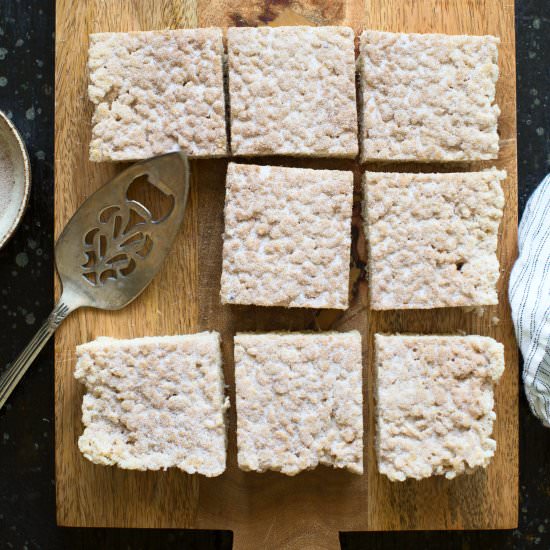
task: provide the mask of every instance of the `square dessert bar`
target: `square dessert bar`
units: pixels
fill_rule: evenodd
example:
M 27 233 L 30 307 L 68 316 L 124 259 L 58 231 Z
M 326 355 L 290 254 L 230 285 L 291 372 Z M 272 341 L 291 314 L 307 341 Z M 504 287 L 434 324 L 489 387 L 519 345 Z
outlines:
M 325 27 L 293 26 L 289 27 L 229 28 L 227 34 L 231 132 L 231 148 L 234 155 L 281 155 L 321 157 L 354 157 L 358 154 L 355 76 L 354 33 L 350 27 Z
M 241 470 L 262 472 L 274 470 L 291 476 L 320 464 L 346 469 L 360 475 L 363 471 L 362 359 L 361 354 L 361 335 L 356 331 L 344 333 L 274 333 L 260 334 L 240 333 L 235 336 L 235 376 L 236 384 L 238 463 Z
M 461 473 L 468 473 L 477 467 L 486 467 L 495 453 L 496 443 L 491 437 L 495 416 L 493 390 L 504 370 L 504 350 L 502 345 L 491 338 L 478 336 L 387 336 L 375 334 L 375 357 L 377 382 L 376 395 L 376 447 L 379 471 L 393 481 L 409 478 L 419 479 L 441 474 L 450 479 Z
M 348 306 L 348 291 L 351 237 L 351 223 L 353 192 L 353 172 L 247 165 L 230 163 L 227 171 L 221 298 L 223 303 L 275 306 L 344 309 Z
M 466 161 L 498 158 L 499 138 L 497 132 L 497 121 L 500 111 L 495 102 L 495 86 L 498 76 L 497 56 L 499 39 L 492 36 L 455 36 L 439 34 L 403 34 L 366 30 L 361 34 L 358 67 L 360 78 L 360 127 L 361 161 L 385 160 L 404 161 Z
M 87 392 L 84 396 L 82 407 L 84 431 L 78 442 L 79 449 L 88 460 L 100 465 L 114 465 L 124 469 L 155 470 L 176 467 L 190 474 L 197 473 L 210 477 L 220 475 L 226 467 L 226 432 L 224 414 L 230 403 L 225 397 L 219 334 L 206 332 L 191 335 L 149 337 L 126 340 L 102 338 L 78 346 L 75 377 L 85 385 Z
M 89 97 L 95 106 L 92 122 L 92 136 L 90 146 L 90 160 L 95 161 L 122 161 L 146 158 L 180 149 L 192 157 L 217 157 L 227 155 L 227 143 L 222 63 L 223 49 L 221 29 L 210 28 L 121 33 L 100 33 L 90 35 L 89 61 Z
M 457 306 L 479 306 L 499 303 L 496 288 L 499 275 L 499 262 L 496 254 L 498 231 L 503 212 L 504 197 L 500 182 L 506 177 L 506 172 L 493 169 L 482 172 L 426 174 L 365 172 L 363 181 L 365 231 L 369 245 L 369 268 L 371 307 L 376 310 L 399 309 L 418 309 Z

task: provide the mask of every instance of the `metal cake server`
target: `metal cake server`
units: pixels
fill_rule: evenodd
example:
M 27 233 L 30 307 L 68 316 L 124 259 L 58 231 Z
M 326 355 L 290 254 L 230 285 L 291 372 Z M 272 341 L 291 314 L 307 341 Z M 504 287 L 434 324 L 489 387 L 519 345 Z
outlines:
M 171 248 L 184 216 L 189 189 L 189 168 L 186 155 L 176 152 L 133 164 L 89 197 L 80 207 L 66 225 L 55 246 L 56 267 L 63 287 L 61 296 L 50 315 L 18 358 L 0 377 L 0 409 L 38 354 L 58 327 L 69 314 L 81 307 L 91 307 L 108 310 L 121 309 L 135 299 L 151 282 Z M 132 183 L 143 176 L 160 192 L 169 206 L 160 219 L 155 219 L 153 214 L 145 205 L 127 196 Z

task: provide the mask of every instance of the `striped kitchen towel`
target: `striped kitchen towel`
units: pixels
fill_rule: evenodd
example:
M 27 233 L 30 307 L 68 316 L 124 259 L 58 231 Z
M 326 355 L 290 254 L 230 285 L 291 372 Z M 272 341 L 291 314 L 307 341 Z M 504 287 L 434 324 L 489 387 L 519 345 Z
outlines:
M 533 413 L 542 421 L 545 426 L 550 427 L 550 173 L 534 192 L 528 202 L 519 227 L 519 256 L 510 275 L 509 296 L 517 339 L 524 359 L 523 378 L 526 395 Z

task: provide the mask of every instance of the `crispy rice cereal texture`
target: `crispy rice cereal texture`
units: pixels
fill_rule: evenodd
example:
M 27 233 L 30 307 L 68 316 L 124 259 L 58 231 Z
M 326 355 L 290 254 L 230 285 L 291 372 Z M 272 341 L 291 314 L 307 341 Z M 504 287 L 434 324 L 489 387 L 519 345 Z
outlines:
M 365 232 L 368 237 L 371 307 L 378 310 L 397 309 L 416 309 L 458 306 L 479 306 L 499 303 L 496 287 L 499 276 L 499 262 L 496 254 L 499 225 L 503 214 L 504 197 L 500 182 L 507 176 L 505 172 L 492 169 L 483 172 L 428 174 L 366 172 L 363 179 Z
M 361 123 L 360 137 L 362 162 L 375 160 L 414 161 L 465 161 L 497 158 L 499 147 L 497 121 L 500 111 L 495 102 L 495 86 L 498 76 L 497 56 L 499 39 L 492 36 L 455 36 L 439 34 L 402 34 L 366 30 L 361 34 L 358 66 L 360 75 Z
M 224 414 L 230 403 L 225 397 L 219 334 L 205 332 L 199 334 L 176 336 L 148 337 L 129 340 L 103 338 L 78 346 L 75 377 L 85 384 L 87 392 L 84 396 L 82 407 L 84 430 L 78 442 L 80 450 L 88 460 L 100 465 L 115 465 L 123 469 L 154 470 L 176 467 L 190 474 L 197 473 L 210 477 L 220 475 L 226 468 L 226 434 Z
M 461 473 L 469 473 L 477 467 L 487 467 L 496 450 L 496 442 L 490 438 L 495 418 L 493 389 L 504 371 L 504 347 L 491 338 L 478 336 L 383 336 L 378 333 L 375 337 L 375 347 L 377 378 L 376 401 L 376 420 L 377 424 L 376 445 L 379 471 L 393 481 L 409 478 L 419 479 L 441 474 L 450 480 Z
M 90 145 L 90 160 L 95 161 L 120 161 L 146 158 L 180 149 L 192 157 L 217 157 L 226 155 L 227 149 L 222 63 L 223 50 L 221 29 L 212 28 L 122 33 L 100 33 L 90 35 L 89 66 L 89 97 L 95 106 L 92 122 L 92 137 Z
M 358 474 L 363 473 L 362 367 L 361 350 L 361 335 L 356 331 L 344 333 L 278 333 L 256 334 L 239 333 L 235 337 L 235 367 L 237 414 L 238 465 L 243 470 L 260 472 L 274 470 L 291 476 L 321 464 L 345 469 Z
M 347 309 L 351 237 L 351 221 L 353 194 L 353 172 L 245 165 L 230 163 L 227 173 L 223 254 L 223 270 L 221 280 L 221 298 L 223 303 L 274 306 Z
M 323 157 L 355 157 L 358 153 L 355 79 L 354 34 L 349 27 L 294 27 L 228 28 L 228 56 L 231 123 L 231 148 L 234 155 L 281 155 Z

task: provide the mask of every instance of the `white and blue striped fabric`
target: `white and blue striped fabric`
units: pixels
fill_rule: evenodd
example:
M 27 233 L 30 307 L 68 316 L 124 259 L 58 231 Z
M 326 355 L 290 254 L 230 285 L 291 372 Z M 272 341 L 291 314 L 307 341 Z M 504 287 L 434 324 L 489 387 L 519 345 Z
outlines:
M 523 378 L 526 395 L 533 413 L 542 421 L 545 426 L 550 427 L 550 173 L 535 191 L 527 203 L 519 228 L 519 256 L 513 268 L 510 278 L 509 295 L 517 339 L 524 359 Z

